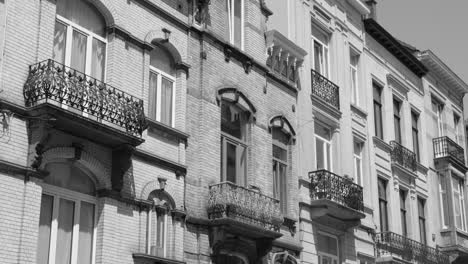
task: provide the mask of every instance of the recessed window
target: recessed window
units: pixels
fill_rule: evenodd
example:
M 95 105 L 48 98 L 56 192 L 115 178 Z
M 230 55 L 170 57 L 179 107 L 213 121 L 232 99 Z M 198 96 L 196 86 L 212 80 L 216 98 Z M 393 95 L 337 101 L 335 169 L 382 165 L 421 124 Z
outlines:
M 454 116 L 454 123 L 455 141 L 459 146 L 463 145 L 463 138 L 460 123 L 460 116 L 454 113 L 453 118 Z
M 418 127 L 419 119 L 419 115 L 416 113 L 412 111 L 411 113 L 412 127 L 412 134 L 413 150 L 416 156 L 417 161 L 419 162 L 420 160 L 419 141 L 419 131 Z
M 393 99 L 393 109 L 394 123 L 394 127 L 395 141 L 399 143 L 400 144 L 402 143 L 401 130 L 401 118 L 400 114 L 401 106 L 401 102 L 395 99 Z
M 75 264 L 80 263 L 89 264 L 93 263 L 93 257 L 95 253 L 96 219 L 96 198 L 94 197 L 95 187 L 94 182 L 84 173 L 79 169 L 66 163 L 51 163 L 44 168 L 50 173 L 44 180 L 43 192 L 41 202 L 41 209 L 39 219 L 39 229 L 37 250 L 36 263 L 40 264 L 57 263 L 68 263 Z
M 363 143 L 355 140 L 354 143 L 353 147 L 354 153 L 353 152 L 354 168 L 354 172 L 356 181 L 359 185 L 363 186 L 362 167 L 362 157 Z
M 407 224 L 407 213 L 406 202 L 407 192 L 406 192 L 402 190 L 399 191 L 400 205 L 400 213 L 401 221 L 402 235 L 405 237 L 407 237 L 408 233 Z
M 442 226 L 443 228 L 447 228 L 449 224 L 449 206 L 447 190 L 447 179 L 444 174 L 440 173 L 439 174 L 439 188 L 440 206 L 442 213 Z
M 314 127 L 315 135 L 315 143 L 316 149 L 315 147 L 316 167 L 318 169 L 323 169 L 331 171 L 332 169 L 332 142 L 331 129 L 315 121 L 315 129 Z
M 426 223 L 425 204 L 425 200 L 419 197 L 418 198 L 418 206 L 419 224 L 420 242 L 423 244 L 427 244 L 426 235 Z
M 244 18 L 243 14 L 244 14 L 243 8 L 244 4 L 244 0 L 225 0 L 226 2 L 227 17 L 228 31 L 228 39 L 230 43 L 234 45 L 243 49 L 243 38 L 244 30 L 243 26 L 244 22 Z
M 378 181 L 378 187 L 379 207 L 380 228 L 381 233 L 389 230 L 388 221 L 388 212 L 387 205 L 388 205 L 386 192 L 387 182 L 384 180 L 379 178 Z
M 466 222 L 465 202 L 464 199 L 464 181 L 461 179 L 456 178 L 458 177 L 452 177 L 453 200 L 454 209 L 455 221 L 456 227 L 464 231 L 467 231 Z
M 247 125 L 249 116 L 248 112 L 244 111 L 236 105 L 223 101 L 221 105 L 221 181 L 228 181 L 242 186 L 246 184 L 247 158 L 247 144 L 246 140 L 247 136 Z
M 87 75 L 89 75 L 99 80 L 103 81 L 105 77 L 105 66 L 107 41 L 106 36 L 106 24 L 104 19 L 94 6 L 83 0 L 59 0 L 57 3 L 57 12 L 55 24 L 53 55 L 54 60 Z
M 147 199 L 152 202 L 152 207 L 148 214 L 147 225 L 147 254 L 160 257 L 167 258 L 168 256 L 168 252 L 167 247 L 170 235 L 169 228 L 172 224 L 172 218 L 168 216 L 172 208 L 171 200 L 168 195 L 168 194 L 161 190 L 152 191 Z
M 318 233 L 316 237 L 317 240 L 316 243 L 318 259 L 318 263 L 321 264 L 338 264 L 339 262 L 339 254 L 338 239 L 334 236 L 328 235 L 324 233 Z
M 288 185 L 287 181 L 289 158 L 289 136 L 283 132 L 282 132 L 280 128 L 272 128 L 273 146 L 272 144 L 273 152 L 273 197 L 279 200 L 282 212 L 285 213 L 287 212 L 287 187 Z
M 443 116 L 443 104 L 433 97 L 432 97 L 431 101 L 431 105 L 432 113 L 435 119 L 435 126 L 434 130 L 437 132 L 436 137 L 441 137 L 445 135 L 444 131 Z
M 351 102 L 356 105 L 359 105 L 359 97 L 358 76 L 358 72 L 359 54 L 352 48 L 350 48 L 350 63 L 349 67 L 350 71 L 350 77 L 351 91 L 352 95 L 351 98 Z
M 312 64 L 315 71 L 326 77 L 329 77 L 329 49 L 328 45 L 329 41 L 329 35 L 314 25 L 312 25 L 312 41 L 313 45 L 312 50 Z
M 373 82 L 373 94 L 374 114 L 375 136 L 383 140 L 384 139 L 383 130 L 382 109 L 382 89 L 380 86 Z
M 170 53 L 166 49 L 159 47 L 155 47 L 150 54 L 149 94 L 149 105 L 148 116 L 149 118 L 160 122 L 170 126 L 174 126 L 175 112 L 175 89 L 176 73 L 174 67 L 174 61 Z

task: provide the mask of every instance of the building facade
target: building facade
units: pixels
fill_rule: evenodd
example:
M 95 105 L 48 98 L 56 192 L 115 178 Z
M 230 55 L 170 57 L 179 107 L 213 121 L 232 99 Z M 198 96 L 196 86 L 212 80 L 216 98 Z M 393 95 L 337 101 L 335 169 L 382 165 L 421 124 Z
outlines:
M 0 188 L 0 257 L 3 263 L 148 263 L 285 264 L 308 263 L 330 264 L 347 263 L 466 263 L 467 250 L 465 134 L 462 99 L 468 86 L 431 51 L 421 51 L 395 38 L 377 22 L 375 1 L 345 0 L 143 0 L 121 1 L 99 0 L 0 0 Z

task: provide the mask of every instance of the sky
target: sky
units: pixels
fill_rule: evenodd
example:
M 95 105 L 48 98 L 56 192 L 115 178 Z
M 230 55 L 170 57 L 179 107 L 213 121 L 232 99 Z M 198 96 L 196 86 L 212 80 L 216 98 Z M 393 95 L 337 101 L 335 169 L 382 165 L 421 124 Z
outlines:
M 377 0 L 377 21 L 388 31 L 395 37 L 421 50 L 425 50 L 430 49 L 463 80 L 468 84 L 468 0 Z

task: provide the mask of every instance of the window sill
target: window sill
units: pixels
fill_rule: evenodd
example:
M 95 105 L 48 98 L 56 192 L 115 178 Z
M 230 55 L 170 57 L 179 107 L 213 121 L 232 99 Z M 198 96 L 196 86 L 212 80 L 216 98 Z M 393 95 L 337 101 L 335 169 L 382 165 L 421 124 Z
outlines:
M 170 135 L 176 138 L 185 142 L 186 143 L 189 136 L 190 135 L 186 133 L 177 129 L 155 120 L 149 118 L 145 118 L 148 124 L 148 126 L 154 129 Z
M 373 136 L 373 139 L 374 145 L 387 152 L 390 153 L 392 148 L 391 147 L 390 145 L 383 140 L 376 136 Z
M 132 255 L 133 259 L 139 260 L 138 259 L 142 260 L 153 261 L 154 263 L 169 264 L 186 264 L 186 262 L 176 260 L 165 258 L 155 256 L 143 253 L 133 253 Z
M 167 159 L 146 151 L 140 149 L 136 149 L 133 155 L 144 160 L 152 162 L 156 164 L 158 164 L 171 170 L 178 176 L 185 176 L 187 171 L 187 167 L 184 165 Z

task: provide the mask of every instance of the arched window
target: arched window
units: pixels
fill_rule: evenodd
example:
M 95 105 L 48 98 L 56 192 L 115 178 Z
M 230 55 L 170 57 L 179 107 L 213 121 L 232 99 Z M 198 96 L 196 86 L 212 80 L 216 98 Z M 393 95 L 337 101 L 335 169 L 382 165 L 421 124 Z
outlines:
M 172 221 L 171 217 L 168 217 L 174 205 L 172 199 L 167 193 L 162 190 L 156 190 L 151 192 L 148 198 L 154 204 L 148 214 L 147 237 L 147 254 L 165 258 L 170 256 L 168 248 L 172 226 Z
M 91 264 L 95 254 L 96 217 L 96 200 L 94 196 L 95 190 L 95 186 L 94 181 L 80 169 L 68 163 L 50 163 L 44 168 L 50 173 L 44 180 L 40 216 L 37 255 L 37 264 L 61 263 L 82 264 Z
M 235 104 L 225 101 L 221 101 L 221 144 L 222 148 L 221 165 L 221 181 L 229 181 L 242 186 L 246 184 L 247 160 L 247 126 L 249 118 L 249 112 L 245 111 Z
M 170 126 L 174 126 L 175 110 L 175 85 L 176 75 L 173 58 L 167 50 L 161 47 L 157 46 L 150 52 L 150 68 L 149 91 L 149 104 L 148 117 L 152 119 L 163 123 Z
M 103 81 L 105 76 L 105 70 L 106 48 L 107 42 L 105 28 L 106 30 L 106 24 L 104 19 L 97 9 L 86 0 L 57 0 L 57 10 L 54 39 L 53 58 L 56 61 L 81 72 Z
M 280 127 L 272 127 L 272 147 L 273 169 L 273 197 L 279 200 L 282 212 L 285 213 L 287 212 L 287 178 L 289 166 L 289 148 L 290 136 L 282 131 Z

